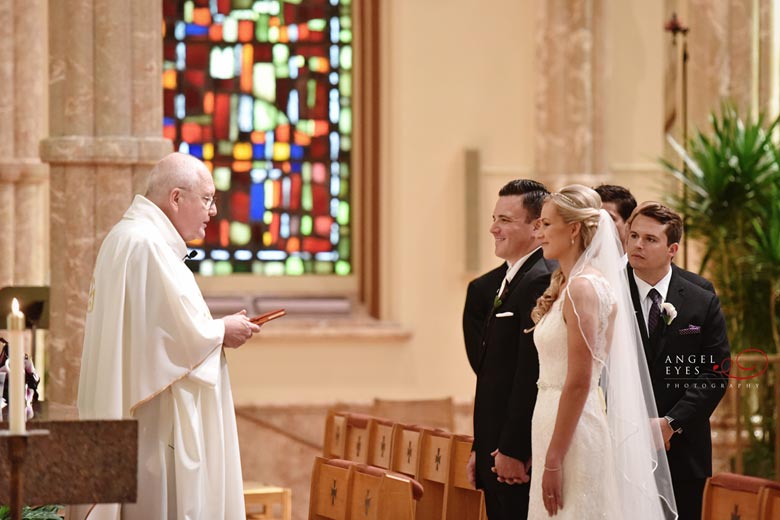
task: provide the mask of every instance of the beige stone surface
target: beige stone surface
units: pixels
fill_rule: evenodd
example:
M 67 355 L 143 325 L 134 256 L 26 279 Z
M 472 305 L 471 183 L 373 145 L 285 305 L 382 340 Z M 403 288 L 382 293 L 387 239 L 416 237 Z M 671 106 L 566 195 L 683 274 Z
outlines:
M 605 149 L 603 141 L 604 125 L 603 101 L 604 65 L 604 0 L 553 0 L 540 3 L 536 38 L 537 58 L 536 118 L 537 128 L 535 143 L 535 171 L 545 177 L 579 174 L 601 173 L 606 167 Z
M 114 0 L 94 0 L 95 33 L 94 37 L 95 103 L 95 136 L 125 136 L 132 133 L 131 80 L 134 74 L 131 59 L 131 32 L 133 27 L 132 18 L 128 24 L 128 5 Z
M 50 30 L 57 34 L 52 41 L 62 44 L 62 48 L 52 48 L 52 56 L 56 61 L 64 60 L 64 76 L 62 86 L 63 90 L 61 98 L 56 99 L 61 105 L 55 105 L 52 98 L 51 114 L 62 114 L 61 127 L 55 130 L 53 123 L 51 135 L 64 135 L 91 136 L 94 131 L 94 84 L 95 80 L 94 45 L 94 2 L 90 0 L 64 0 L 55 4 L 60 4 L 57 14 L 61 23 L 51 24 Z
M 55 172 L 63 179 L 52 180 L 52 185 L 63 190 L 56 200 L 52 199 L 52 227 L 59 230 L 61 247 L 52 251 L 57 259 L 52 266 L 52 289 L 51 322 L 49 395 L 58 402 L 73 404 L 76 397 L 88 292 L 96 250 L 95 224 L 96 220 L 95 207 L 96 180 L 95 167 L 72 165 Z M 53 227 L 59 222 L 61 227 Z
M 49 245 L 45 242 L 47 221 L 45 222 L 47 215 L 43 196 L 47 187 L 44 183 L 24 181 L 16 184 L 14 209 L 15 209 L 14 231 L 13 235 L 17 245 L 14 252 L 14 285 L 44 285 L 48 272 L 48 255 L 46 251 Z
M 45 136 L 46 124 L 46 70 L 47 42 L 45 38 L 31 37 L 41 31 L 41 17 L 45 17 L 45 0 L 16 0 L 13 16 L 15 33 L 14 42 L 14 131 L 15 157 L 25 159 L 38 159 L 38 142 Z
M 5 182 L 0 182 L 0 287 L 12 285 L 14 264 L 13 260 L 15 247 L 16 245 L 14 231 L 14 188 L 13 184 Z
M 134 73 L 132 77 L 132 132 L 135 136 L 159 138 L 162 134 L 163 107 L 161 101 L 162 47 L 160 39 L 162 0 L 134 0 L 129 8 L 133 22 L 132 39 L 132 69 Z
M 95 212 L 96 224 L 96 253 L 108 232 L 121 218 L 132 199 L 132 167 L 124 165 L 113 166 L 99 165 L 96 169 L 96 188 L 97 192 Z
M 0 83 L 3 93 L 0 97 L 0 132 L 0 160 L 6 161 L 13 156 L 14 136 L 14 51 L 15 53 L 13 14 L 14 0 L 0 0 Z

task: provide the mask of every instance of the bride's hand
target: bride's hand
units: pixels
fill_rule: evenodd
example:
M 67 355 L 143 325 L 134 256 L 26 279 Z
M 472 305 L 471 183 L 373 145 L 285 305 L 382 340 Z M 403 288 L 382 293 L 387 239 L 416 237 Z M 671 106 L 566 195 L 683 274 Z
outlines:
M 556 515 L 559 510 L 563 509 L 562 489 L 563 471 L 561 465 L 556 467 L 545 467 L 542 482 L 543 503 L 550 516 Z

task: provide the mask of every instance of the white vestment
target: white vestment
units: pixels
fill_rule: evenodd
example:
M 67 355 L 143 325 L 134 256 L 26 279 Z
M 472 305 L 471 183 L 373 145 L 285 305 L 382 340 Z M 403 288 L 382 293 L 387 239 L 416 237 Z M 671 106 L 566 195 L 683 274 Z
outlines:
M 138 194 L 120 222 L 107 234 L 98 255 L 90 291 L 78 395 L 80 419 L 137 419 L 139 423 L 138 494 L 136 504 L 94 506 L 88 519 L 245 519 L 245 512 L 235 415 L 226 361 L 221 347 L 224 335 L 224 321 L 213 319 L 192 274 L 182 260 L 187 251 L 186 244 L 161 209 Z M 70 517 L 83 519 L 88 507 L 81 514 Z

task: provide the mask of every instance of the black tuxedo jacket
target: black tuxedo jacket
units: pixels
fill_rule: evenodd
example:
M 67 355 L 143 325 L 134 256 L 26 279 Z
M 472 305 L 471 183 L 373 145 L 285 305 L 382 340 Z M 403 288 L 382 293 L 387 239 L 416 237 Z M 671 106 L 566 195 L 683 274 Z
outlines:
M 537 299 L 549 285 L 551 272 L 557 266 L 544 260 L 541 249 L 530 256 L 512 280 L 499 306 L 495 309 L 491 308 L 484 327 L 483 338 L 476 361 L 477 380 L 474 415 L 474 449 L 477 453 L 477 464 L 490 463 L 489 453 L 497 448 L 504 454 L 522 460 L 530 459 L 531 452 L 531 420 L 537 393 L 536 383 L 539 375 L 538 357 L 533 341 L 533 334 L 523 332 L 533 326 L 530 315 Z
M 683 427 L 682 433 L 673 435 L 667 456 L 673 480 L 700 479 L 710 476 L 712 472 L 711 435 L 709 418 L 726 391 L 729 379 L 718 368 L 731 356 L 725 322 L 718 299 L 714 292 L 692 282 L 680 273 L 688 273 L 680 268 L 673 269 L 666 300 L 674 306 L 678 314 L 668 326 L 662 318 L 657 328 L 648 335 L 633 270 L 629 266 L 628 275 L 632 299 L 642 339 L 653 387 L 659 417 L 669 416 L 675 419 L 675 427 Z
M 472 368 L 476 374 L 482 348 L 482 337 L 486 321 L 492 310 L 493 303 L 507 270 L 507 263 L 505 262 L 498 267 L 471 281 L 468 286 L 462 319 L 464 340 L 468 359 Z
M 703 288 L 711 292 L 715 293 L 715 290 L 711 282 L 705 278 L 699 275 L 681 268 L 673 263 L 672 266 L 673 273 L 678 275 L 698 286 Z

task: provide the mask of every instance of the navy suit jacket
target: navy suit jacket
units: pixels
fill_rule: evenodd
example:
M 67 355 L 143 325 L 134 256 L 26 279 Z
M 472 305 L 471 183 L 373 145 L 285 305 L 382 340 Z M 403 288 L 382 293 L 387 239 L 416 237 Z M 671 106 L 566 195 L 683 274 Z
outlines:
M 673 435 L 667 456 L 673 479 L 703 479 L 712 474 L 711 432 L 709 418 L 725 393 L 729 378 L 718 369 L 731 354 L 726 331 L 726 324 L 716 294 L 681 275 L 682 268 L 673 268 L 666 300 L 674 306 L 678 314 L 668 326 L 664 320 L 659 320 L 658 327 L 648 335 L 633 270 L 628 266 L 629 285 L 652 382 L 657 410 L 659 417 L 669 416 L 675 419 L 675 427 L 683 427 L 682 433 Z

